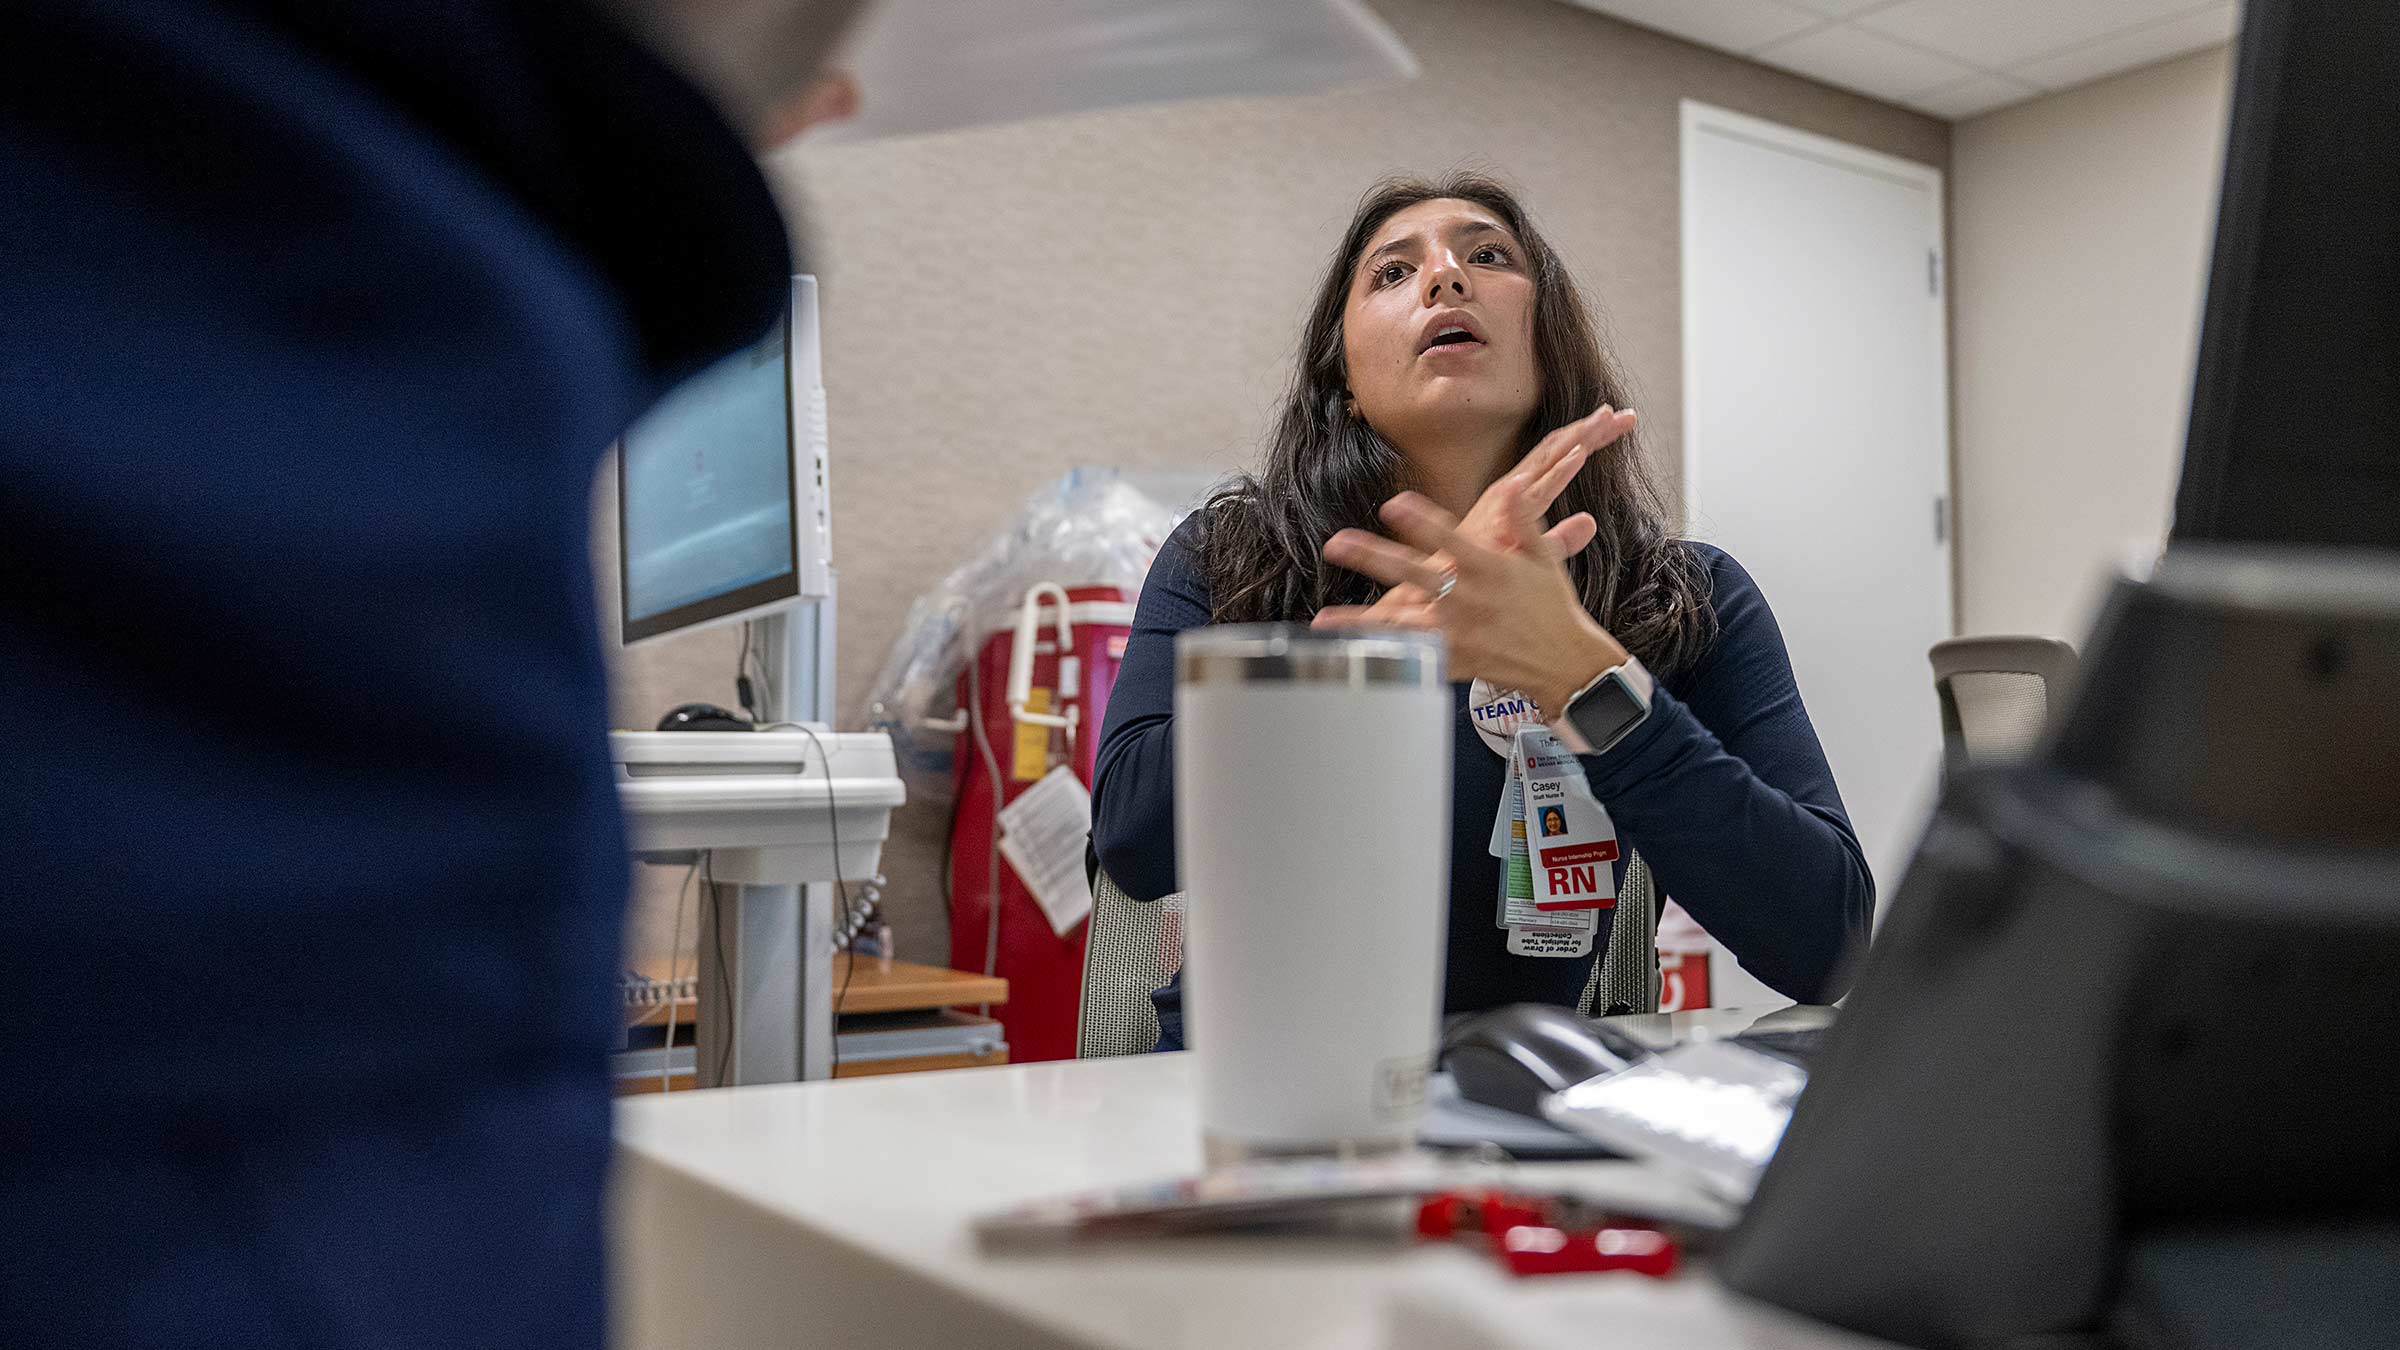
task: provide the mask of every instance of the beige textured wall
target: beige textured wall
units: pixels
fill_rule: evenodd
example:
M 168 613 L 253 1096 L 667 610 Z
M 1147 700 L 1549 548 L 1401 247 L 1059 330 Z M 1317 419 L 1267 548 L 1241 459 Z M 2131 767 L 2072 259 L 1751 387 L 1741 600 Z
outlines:
M 1513 181 L 1603 310 L 1644 412 L 1651 451 L 1671 479 L 1679 462 L 1678 101 L 1688 96 L 1946 168 L 1950 133 L 1943 123 L 1547 0 L 1374 0 L 1425 66 L 1420 80 L 1386 89 L 1293 99 L 1166 106 L 898 142 L 787 151 L 770 165 L 812 224 L 811 263 L 822 277 L 841 608 L 840 702 L 849 725 L 910 601 L 1004 524 L 1024 496 L 1076 464 L 1225 468 L 1250 464 L 1286 374 L 1309 288 L 1357 196 L 1380 174 L 1480 166 Z M 685 697 L 731 702 L 732 637 L 706 632 L 632 652 L 619 673 L 620 723 L 645 724 Z M 943 819 L 928 807 L 903 810 L 885 859 L 902 956 L 940 961 L 948 948 L 937 877 Z M 635 949 L 664 950 L 671 878 L 644 883 Z
M 1952 269 L 1961 632 L 2041 632 L 2080 640 L 2104 578 L 2128 552 L 2154 551 L 2163 543 L 2180 465 L 2229 95 L 2230 54 L 2222 47 L 2121 75 L 1959 124 L 1952 148 Z

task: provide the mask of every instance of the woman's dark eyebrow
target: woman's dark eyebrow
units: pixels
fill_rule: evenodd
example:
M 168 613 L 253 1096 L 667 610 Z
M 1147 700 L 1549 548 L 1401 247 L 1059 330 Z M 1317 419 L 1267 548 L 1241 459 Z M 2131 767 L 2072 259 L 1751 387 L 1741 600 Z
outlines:
M 1484 234 L 1496 234 L 1513 242 L 1513 235 L 1504 227 L 1494 222 L 1478 220 L 1471 220 L 1450 230 L 1453 240 Z M 1361 262 L 1362 268 L 1387 255 L 1413 249 L 1418 237 L 1412 234 L 1395 238 L 1372 250 Z

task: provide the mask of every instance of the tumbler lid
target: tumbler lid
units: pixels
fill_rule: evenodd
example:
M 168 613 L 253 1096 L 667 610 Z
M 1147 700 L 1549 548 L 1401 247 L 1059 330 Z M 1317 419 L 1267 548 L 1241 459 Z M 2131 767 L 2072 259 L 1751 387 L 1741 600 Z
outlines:
M 1176 640 L 1178 685 L 1274 682 L 1334 683 L 1355 687 L 1396 685 L 1428 688 L 1446 683 L 1445 647 L 1439 634 L 1397 629 L 1313 629 L 1300 625 L 1279 623 L 1201 627 L 1178 633 Z

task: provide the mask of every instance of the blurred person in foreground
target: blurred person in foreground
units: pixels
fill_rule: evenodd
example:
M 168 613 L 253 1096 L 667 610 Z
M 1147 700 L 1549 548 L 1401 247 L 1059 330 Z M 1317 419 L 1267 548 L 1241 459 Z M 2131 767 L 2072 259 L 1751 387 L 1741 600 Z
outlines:
M 71 1346 L 597 1346 L 604 1343 L 601 1216 L 626 857 L 606 760 L 604 675 L 587 552 L 589 484 L 611 438 L 673 382 L 761 333 L 782 306 L 791 265 L 784 224 L 745 142 L 805 122 L 819 63 L 856 0 L 20 0 L 0 49 L 0 825 L 0 953 L 18 996 L 20 1052 L 0 1137 L 0 1326 L 11 1343 Z

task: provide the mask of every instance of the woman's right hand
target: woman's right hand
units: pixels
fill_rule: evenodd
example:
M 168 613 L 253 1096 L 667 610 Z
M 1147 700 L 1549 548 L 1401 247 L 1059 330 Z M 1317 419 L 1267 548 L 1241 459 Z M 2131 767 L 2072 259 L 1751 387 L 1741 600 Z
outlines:
M 1501 551 L 1528 552 L 1538 549 L 1557 559 L 1569 558 L 1589 545 L 1597 532 L 1596 522 L 1588 512 L 1578 512 L 1536 536 L 1528 536 L 1518 521 L 1527 510 L 1538 521 L 1592 454 L 1616 441 L 1635 425 L 1636 413 L 1604 405 L 1589 416 L 1554 430 L 1479 497 L 1477 503 L 1458 525 L 1458 535 Z M 1416 585 L 1402 584 L 1392 588 L 1368 607 L 1339 606 L 1317 615 L 1313 626 L 1423 626 L 1433 597 Z M 1448 566 L 1449 560 L 1436 553 L 1435 565 Z

